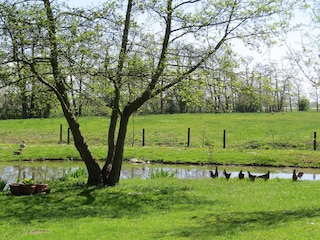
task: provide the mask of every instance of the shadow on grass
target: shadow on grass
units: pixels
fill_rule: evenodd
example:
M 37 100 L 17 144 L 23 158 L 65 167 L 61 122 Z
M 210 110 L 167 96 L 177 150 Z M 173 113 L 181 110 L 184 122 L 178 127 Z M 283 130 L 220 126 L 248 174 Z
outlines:
M 120 218 L 124 217 L 129 218 L 135 218 L 141 215 L 149 214 L 158 211 L 168 211 L 173 208 L 178 208 L 182 210 L 187 208 L 189 210 L 202 204 L 207 205 L 217 204 L 217 201 L 194 198 L 189 192 L 189 187 L 173 185 L 171 186 L 143 186 L 138 186 L 106 188 L 100 188 L 80 186 L 75 186 L 53 191 L 47 195 L 19 196 L 0 196 L 0 226 L 2 221 L 26 223 L 35 220 L 41 222 L 58 220 L 65 218 L 75 219 L 85 217 Z
M 0 226 L 5 222 L 11 224 L 17 223 L 24 224 L 32 221 L 45 222 L 57 222 L 63 219 L 75 220 L 80 218 L 91 217 L 97 217 L 105 219 L 116 218 L 134 218 L 147 215 L 170 212 L 174 217 L 174 212 L 187 212 L 186 217 L 191 213 L 194 216 L 184 220 L 189 224 L 183 227 L 173 227 L 164 231 L 160 228 L 153 235 L 155 239 L 164 238 L 172 239 L 177 238 L 181 238 L 200 239 L 209 236 L 213 238 L 215 236 L 236 235 L 240 233 L 256 230 L 271 230 L 275 228 L 280 227 L 284 224 L 303 219 L 320 217 L 320 208 L 312 209 L 301 209 L 290 211 L 268 211 L 246 212 L 229 212 L 226 214 L 208 213 L 208 208 L 217 209 L 221 203 L 225 207 L 227 199 L 222 202 L 211 197 L 208 198 L 203 195 L 199 195 L 193 192 L 193 187 L 186 184 L 177 184 L 166 181 L 159 184 L 149 183 L 144 185 L 140 184 L 125 186 L 120 185 L 113 188 L 104 188 L 86 187 L 82 185 L 77 185 L 58 188 L 53 188 L 52 193 L 45 195 L 23 196 L 0 195 Z
M 163 232 L 158 235 L 175 238 L 186 237 L 192 239 L 196 239 L 202 236 L 211 236 L 212 238 L 216 236 L 232 235 L 234 236 L 241 232 L 249 232 L 255 230 L 272 230 L 275 228 L 279 227 L 283 224 L 309 218 L 320 217 L 320 209 L 300 209 L 302 210 L 288 211 L 265 211 L 246 213 L 248 212 L 236 212 L 224 215 L 222 214 L 215 214 L 193 218 L 194 224 L 185 228 L 176 229 L 172 232 Z

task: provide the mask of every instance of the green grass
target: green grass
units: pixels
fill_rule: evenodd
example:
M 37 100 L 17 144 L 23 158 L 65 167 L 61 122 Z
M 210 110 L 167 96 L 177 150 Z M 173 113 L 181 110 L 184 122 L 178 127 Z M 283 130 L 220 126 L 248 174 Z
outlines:
M 270 114 L 243 114 L 239 113 L 227 114 L 185 114 L 136 116 L 132 117 L 129 124 L 124 156 L 129 159 L 134 157 L 150 161 L 171 163 L 216 164 L 233 164 L 279 166 L 319 167 L 319 150 L 313 152 L 313 133 L 319 131 L 318 112 L 289 112 L 284 114 L 280 113 Z M 0 121 L 0 161 L 15 160 L 72 159 L 79 159 L 79 154 L 75 149 L 71 140 L 71 144 L 67 146 L 67 125 L 64 119 L 60 118 L 47 119 L 5 120 Z M 104 117 L 83 117 L 79 119 L 82 131 L 96 159 L 103 159 L 107 154 L 107 136 L 109 119 Z M 27 145 L 22 155 L 13 157 L 12 152 L 17 150 L 22 139 L 26 141 Z M 191 144 L 187 148 L 187 133 L 189 127 L 191 131 Z M 63 141 L 59 145 L 60 137 L 60 124 L 63 124 Z M 145 140 L 146 146 L 142 147 L 142 129 L 145 129 Z M 223 148 L 223 133 L 226 129 L 226 149 Z
M 16 197 L 6 193 L 0 193 L 0 239 L 70 239 L 124 239 L 271 239 L 318 239 L 320 232 L 320 211 L 319 184 L 315 181 L 270 180 L 266 182 L 258 178 L 254 183 L 247 180 L 231 179 L 227 182 L 224 178 L 212 179 L 208 178 L 193 180 L 170 178 L 158 178 L 145 180 L 137 179 L 123 180 L 119 186 L 111 188 L 101 188 L 87 187 L 79 180 L 72 182 L 50 182 L 52 190 L 48 195 L 21 196 Z
M 318 181 L 297 181 L 278 179 L 265 181 L 258 179 L 254 182 L 234 178 L 227 181 L 223 178 L 185 179 L 176 179 L 167 172 L 158 173 L 146 180 L 138 179 L 123 179 L 117 187 L 107 188 L 87 187 L 79 177 L 83 177 L 84 172 L 78 171 L 50 183 L 51 193 L 47 195 L 21 196 L 12 196 L 7 192 L 0 192 L 0 239 L 114 239 L 279 239 L 317 239 L 320 234 L 320 202 L 319 193 L 320 187 Z M 280 114 L 192 114 L 136 116 L 130 122 L 124 157 L 171 163 L 218 164 L 319 167 L 319 151 L 313 151 L 313 132 L 318 131 L 318 113 L 297 113 Z M 19 160 L 70 159 L 80 159 L 73 145 L 66 145 L 66 124 L 63 118 L 0 121 L 0 161 Z M 81 128 L 90 147 L 97 159 L 103 159 L 107 153 L 107 137 L 108 119 L 95 117 L 80 118 Z M 18 149 L 22 139 L 27 143 L 22 155 L 13 156 L 12 152 Z M 227 132 L 227 149 L 222 149 L 222 135 L 224 128 Z M 191 146 L 186 148 L 188 127 L 191 129 Z M 146 129 L 146 147 L 141 146 L 143 128 Z M 59 143 L 59 127 L 63 124 L 63 142 Z

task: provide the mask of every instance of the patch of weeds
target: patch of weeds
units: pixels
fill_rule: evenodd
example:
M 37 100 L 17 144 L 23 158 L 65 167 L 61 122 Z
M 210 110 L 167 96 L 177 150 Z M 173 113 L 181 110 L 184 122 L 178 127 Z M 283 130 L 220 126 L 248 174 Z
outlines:
M 58 190 L 61 191 L 72 188 L 76 189 L 85 187 L 88 175 L 86 169 L 84 168 L 78 168 L 76 169 L 70 169 L 63 174 L 63 176 L 54 180 L 52 180 L 52 183 L 56 183 L 61 189 Z
M 87 173 L 86 169 L 82 168 L 78 168 L 80 169 L 77 169 L 73 171 L 72 170 L 69 174 L 69 176 L 72 178 L 85 178 L 87 177 Z
M 161 178 L 172 178 L 176 176 L 176 173 L 172 171 L 160 169 L 161 170 L 156 169 L 158 170 L 151 171 L 150 175 L 149 173 L 149 177 L 150 179 Z
M 88 175 L 86 169 L 84 168 L 79 168 L 75 169 L 69 169 L 69 171 L 66 171 L 61 178 L 59 178 L 60 181 L 64 181 L 72 179 L 83 179 L 87 178 Z

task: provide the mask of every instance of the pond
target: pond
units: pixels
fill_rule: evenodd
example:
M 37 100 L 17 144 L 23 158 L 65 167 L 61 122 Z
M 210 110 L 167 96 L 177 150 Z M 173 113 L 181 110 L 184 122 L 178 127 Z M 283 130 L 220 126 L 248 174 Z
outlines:
M 15 182 L 19 179 L 28 178 L 33 178 L 40 182 L 45 182 L 52 179 L 59 178 L 68 173 L 85 167 L 82 161 L 52 161 L 30 162 L 5 162 L 0 163 L 0 175 L 1 179 L 9 180 L 7 182 Z M 149 177 L 151 173 L 159 170 L 168 171 L 174 173 L 177 178 L 210 178 L 209 170 L 214 170 L 214 166 L 207 165 L 203 166 L 195 165 L 176 165 L 154 164 L 134 164 L 126 162 L 123 165 L 121 176 L 122 179 L 133 178 L 140 178 L 145 179 Z M 270 171 L 270 178 L 276 178 L 291 179 L 293 168 L 278 168 L 234 166 L 218 166 L 219 177 L 223 177 L 222 172 L 225 168 L 227 172 L 231 172 L 231 178 L 237 178 L 240 170 L 242 169 L 246 177 L 248 178 L 247 171 L 249 171 L 253 174 L 259 175 L 264 174 L 268 171 Z M 301 180 L 320 180 L 320 169 L 304 168 L 306 169 L 296 169 L 305 172 Z

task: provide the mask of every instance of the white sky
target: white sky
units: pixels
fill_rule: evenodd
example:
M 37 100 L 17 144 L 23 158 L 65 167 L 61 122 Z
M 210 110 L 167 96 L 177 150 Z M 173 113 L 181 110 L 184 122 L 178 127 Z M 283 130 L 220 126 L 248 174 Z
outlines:
M 74 7 L 79 7 L 96 6 L 108 0 L 88 0 L 90 1 L 86 0 L 65 0 L 65 1 L 69 6 Z
M 273 61 L 271 62 L 281 61 L 286 55 L 288 50 L 286 46 L 282 45 L 283 46 L 275 46 L 269 49 L 267 48 L 261 50 L 261 54 L 256 53 L 252 53 L 255 58 L 256 58 L 258 62 L 264 62 L 264 61 L 268 62 Z M 68 5 L 74 7 L 80 7 L 80 6 L 84 7 L 97 6 L 108 0 L 65 0 Z M 299 45 L 297 44 L 300 40 L 301 36 L 299 36 L 299 33 L 292 33 L 289 35 L 291 39 L 288 39 L 288 43 L 290 46 Z M 302 16 L 301 14 L 297 14 L 294 21 L 293 22 L 297 23 L 301 21 L 306 19 L 306 16 Z M 244 50 L 240 50 L 241 55 L 248 53 L 248 49 L 242 49 Z

